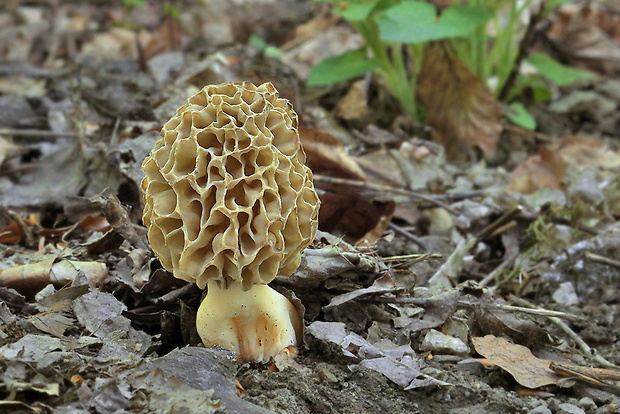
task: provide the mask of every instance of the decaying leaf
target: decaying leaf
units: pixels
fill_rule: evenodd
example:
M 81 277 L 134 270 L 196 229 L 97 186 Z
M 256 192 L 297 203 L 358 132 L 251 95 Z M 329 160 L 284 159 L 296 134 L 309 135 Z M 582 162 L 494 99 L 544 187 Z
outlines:
M 501 114 L 497 101 L 481 79 L 474 75 L 449 49 L 445 43 L 437 42 L 427 46 L 418 81 L 418 99 L 426 110 L 427 121 L 432 128 L 433 140 L 444 146 L 449 159 L 462 161 L 470 151 L 470 147 L 475 146 L 479 147 L 487 158 L 492 157 L 495 152 L 501 130 L 500 118 Z
M 368 105 L 368 81 L 364 79 L 353 83 L 344 98 L 339 101 L 334 109 L 334 116 L 350 121 L 365 121 L 369 115 L 370 109 Z
M 366 181 L 365 174 L 354 158 L 347 153 L 343 145 L 336 140 L 333 136 L 321 130 L 300 128 L 300 136 L 307 159 L 307 163 L 315 176 L 315 183 L 316 187 L 325 191 L 318 193 L 322 203 L 319 215 L 319 229 L 343 237 L 349 242 L 353 243 L 362 242 L 366 244 L 372 244 L 380 237 L 387 227 L 394 213 L 395 203 L 390 199 L 383 200 L 375 199 L 359 193 L 359 189 L 337 181 L 321 180 L 320 176 L 327 176 L 359 181 Z
M 331 134 L 317 129 L 305 128 L 299 128 L 300 137 L 306 157 L 306 163 L 315 174 L 320 174 L 349 179 L 364 181 L 366 178 L 364 173 L 357 163 L 346 151 L 343 145 L 336 140 Z
M 150 412 L 162 411 L 163 412 L 178 413 L 189 412 L 212 413 L 217 411 L 220 407 L 220 400 L 213 397 L 213 389 L 205 390 L 198 390 L 179 380 L 174 376 L 165 375 L 164 371 L 160 368 L 157 368 L 152 371 L 138 376 L 134 387 L 147 393 L 147 405 Z
M 323 307 L 324 311 L 348 302 L 363 296 L 373 294 L 379 294 L 391 292 L 401 289 L 395 284 L 393 279 L 390 276 L 388 272 L 385 275 L 377 279 L 371 287 L 356 290 L 339 295 L 332 298 L 329 304 Z
M 337 236 L 343 236 L 347 242 L 356 243 L 365 240 L 367 244 L 372 244 L 381 236 L 389 224 L 396 206 L 393 200 L 385 201 L 373 200 L 352 192 L 345 191 L 340 193 L 329 192 L 320 194 L 321 206 L 319 217 L 319 229 L 331 233 Z
M 548 146 L 540 148 L 539 154 L 529 158 L 510 174 L 509 188 L 524 194 L 530 194 L 541 188 L 563 189 L 563 181 L 568 168 L 576 168 L 581 171 L 587 167 L 594 167 L 604 169 L 610 169 L 620 167 L 620 155 L 603 143 L 594 139 L 575 136 L 570 136 L 555 141 Z
M 123 355 L 140 354 L 146 352 L 153 338 L 145 332 L 137 330 L 131 326 L 131 321 L 121 314 L 128 308 L 123 303 L 116 299 L 113 295 L 95 290 L 74 300 L 74 309 L 78 322 L 96 337 L 104 340 L 105 344 L 100 353 L 100 357 L 105 355 L 119 357 Z
M 594 4 L 587 3 L 580 5 L 568 5 L 561 7 L 548 33 L 549 38 L 554 42 L 556 47 L 563 56 L 584 66 L 609 74 L 616 72 L 620 66 L 620 33 L 617 29 L 620 22 L 620 17 Z
M 218 348 L 210 349 L 194 347 L 176 349 L 163 357 L 147 359 L 142 368 L 162 377 L 166 381 L 173 378 L 177 381 L 185 384 L 193 389 L 202 391 L 211 398 L 212 403 L 218 404 L 220 412 L 258 414 L 266 414 L 271 411 L 259 407 L 239 398 L 236 393 L 236 388 L 233 380 L 236 371 L 235 356 L 229 351 Z M 156 398 L 163 398 L 162 394 Z
M 317 239 L 321 239 L 323 234 L 329 236 L 333 244 L 329 244 L 319 249 L 305 249 L 302 253 L 301 264 L 297 270 L 290 276 L 286 277 L 277 277 L 275 280 L 282 284 L 307 289 L 312 289 L 317 287 L 325 281 L 331 278 L 335 278 L 347 272 L 353 272 L 357 274 L 369 273 L 370 274 L 380 274 L 386 272 L 387 268 L 379 259 L 372 256 L 357 252 L 352 246 L 343 241 L 336 241 L 334 237 L 320 231 L 317 234 Z
M 490 361 L 507 371 L 522 385 L 529 388 L 535 388 L 547 385 L 558 384 L 561 378 L 549 368 L 550 360 L 539 359 L 533 355 L 529 349 L 523 346 L 514 344 L 503 338 L 490 335 L 483 337 L 474 337 L 472 340 L 477 352 L 484 356 Z

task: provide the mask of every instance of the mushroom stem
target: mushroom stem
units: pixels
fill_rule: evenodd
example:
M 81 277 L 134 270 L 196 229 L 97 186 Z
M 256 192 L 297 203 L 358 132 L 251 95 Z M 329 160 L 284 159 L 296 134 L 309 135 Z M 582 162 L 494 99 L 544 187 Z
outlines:
M 243 290 L 241 283 L 234 283 L 223 289 L 218 281 L 208 281 L 208 292 L 198 310 L 196 322 L 197 330 L 205 346 L 210 347 L 218 345 L 235 352 L 245 361 L 267 361 L 288 346 L 296 346 L 301 336 L 303 324 L 300 314 L 288 299 L 267 285 L 254 285 L 248 290 Z

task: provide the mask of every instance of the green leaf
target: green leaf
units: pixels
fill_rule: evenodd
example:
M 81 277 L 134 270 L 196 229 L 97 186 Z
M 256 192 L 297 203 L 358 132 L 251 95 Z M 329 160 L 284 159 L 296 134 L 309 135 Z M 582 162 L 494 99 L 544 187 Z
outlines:
M 334 14 L 336 14 L 350 21 L 361 21 L 366 20 L 374 8 L 376 7 L 380 0 L 373 0 L 369 1 L 359 2 L 355 3 L 350 1 L 346 3 L 346 8 L 341 8 L 337 3 L 333 9 Z
M 136 7 L 143 7 L 145 2 L 144 0 L 123 0 L 123 6 L 128 9 Z
M 478 27 L 492 17 L 493 13 L 474 7 L 455 5 L 445 9 L 438 19 L 435 7 L 428 3 L 416 1 L 406 1 L 393 6 L 376 17 L 381 40 L 414 44 L 435 40 L 467 36 Z
M 307 82 L 308 86 L 323 86 L 350 79 L 356 77 L 374 69 L 382 65 L 381 59 L 370 59 L 366 58 L 366 51 L 364 47 L 344 54 L 328 58 L 320 62 L 313 67 L 309 75 Z
M 266 41 L 256 34 L 252 34 L 249 39 L 248 42 L 249 45 L 258 49 L 262 51 L 266 56 L 273 57 L 281 57 L 283 53 L 280 49 L 274 46 L 269 45 Z
M 535 67 L 543 77 L 551 81 L 560 86 L 567 86 L 578 80 L 589 80 L 595 78 L 595 75 L 588 72 L 563 65 L 553 59 L 549 56 L 543 53 L 536 53 L 529 56 L 526 61 Z
M 532 95 L 534 102 L 538 103 L 547 102 L 551 100 L 553 96 L 553 92 L 550 86 L 550 83 L 546 81 L 540 76 L 525 76 L 520 74 L 517 78 L 515 86 L 511 90 L 509 95 L 506 101 L 511 101 L 518 96 L 527 88 L 531 90 Z
M 173 18 L 178 18 L 180 17 L 182 13 L 181 9 L 172 5 L 168 3 L 164 3 L 163 7 L 164 13 Z
M 510 110 L 505 114 L 508 119 L 515 124 L 525 129 L 530 130 L 535 130 L 536 126 L 536 120 L 526 109 L 521 102 L 515 102 L 510 105 Z

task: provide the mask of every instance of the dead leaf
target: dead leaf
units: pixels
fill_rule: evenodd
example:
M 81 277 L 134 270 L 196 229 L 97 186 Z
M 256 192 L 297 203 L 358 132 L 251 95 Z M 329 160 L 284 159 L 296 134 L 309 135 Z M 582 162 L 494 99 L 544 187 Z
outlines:
M 443 145 L 449 159 L 463 161 L 473 145 L 479 147 L 487 158 L 492 157 L 495 152 L 501 130 L 500 118 L 501 114 L 497 101 L 481 79 L 474 75 L 449 49 L 446 43 L 437 42 L 427 46 L 418 81 L 418 99 L 425 109 L 428 123 L 432 128 L 433 140 Z
M 337 236 L 343 236 L 347 242 L 356 243 L 361 240 L 365 240 L 369 245 L 375 242 L 383 233 L 390 221 L 395 209 L 394 201 L 384 201 L 372 200 L 355 193 L 349 192 L 334 193 L 327 192 L 320 195 L 321 203 L 321 209 L 319 215 L 319 228 Z
M 582 67 L 595 70 L 607 74 L 611 74 L 620 69 L 620 17 L 588 3 L 584 5 L 568 5 L 560 8 L 547 36 L 553 41 L 558 51 L 562 54 L 564 58 L 572 61 Z
M 339 142 L 330 134 L 322 130 L 310 128 L 299 128 L 300 139 L 302 143 L 303 149 L 306 154 L 306 163 L 315 174 L 319 174 L 362 181 L 366 179 L 365 174 L 357 163 L 346 151 L 343 145 Z
M 330 134 L 317 129 L 300 128 L 299 133 L 307 157 L 306 162 L 315 175 L 315 186 L 325 191 L 319 194 L 322 205 L 319 215 L 319 229 L 345 238 L 350 243 L 362 242 L 366 244 L 373 244 L 382 234 L 388 226 L 395 208 L 395 203 L 391 200 L 378 200 L 359 194 L 359 189 L 347 186 L 346 182 L 324 182 L 320 180 L 321 176 L 335 177 L 349 180 L 366 181 L 365 174 L 354 158 L 347 153 L 344 147 Z
M 499 338 L 492 335 L 487 335 L 484 337 L 473 337 L 472 340 L 475 347 L 476 351 L 493 363 L 499 366 L 510 373 L 520 385 L 530 388 L 536 388 L 547 385 L 556 385 L 562 378 L 549 368 L 550 360 L 539 359 L 533 355 L 529 349 L 523 346 L 514 344 L 503 338 Z
M 363 79 L 353 83 L 347 93 L 336 105 L 333 112 L 336 117 L 349 121 L 366 121 L 370 111 L 368 104 L 368 82 Z
M 530 194 L 541 188 L 562 189 L 562 182 L 568 168 L 577 168 L 582 170 L 588 167 L 593 167 L 606 169 L 617 168 L 620 164 L 620 155 L 601 142 L 593 139 L 575 136 L 571 136 L 555 141 L 548 146 L 540 148 L 538 155 L 531 156 L 511 173 L 508 187 L 523 194 Z
M 168 51 L 177 49 L 181 43 L 181 30 L 177 21 L 171 18 L 166 18 L 162 25 L 154 32 L 150 33 L 147 43 L 143 45 L 143 54 L 145 59 L 147 59 L 161 53 Z
M 332 308 L 336 307 L 360 297 L 372 294 L 380 294 L 392 292 L 403 288 L 398 287 L 387 272 L 385 275 L 374 281 L 371 287 L 359 289 L 336 296 L 332 298 L 329 304 L 323 307 L 323 311 L 326 311 Z
M 561 182 L 551 169 L 548 163 L 543 160 L 542 156 L 539 154 L 530 157 L 510 174 L 509 189 L 525 194 L 530 194 L 541 188 L 561 189 Z

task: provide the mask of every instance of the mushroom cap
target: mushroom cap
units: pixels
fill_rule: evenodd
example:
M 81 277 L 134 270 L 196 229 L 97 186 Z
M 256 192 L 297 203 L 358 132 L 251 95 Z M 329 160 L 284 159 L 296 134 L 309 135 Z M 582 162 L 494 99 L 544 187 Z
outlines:
M 249 82 L 209 85 L 188 100 L 162 128 L 161 138 L 143 162 L 142 169 L 146 175 L 142 182 L 145 205 L 142 222 L 147 226 L 150 244 L 166 270 L 173 272 L 175 277 L 196 283 L 201 289 L 212 279 L 226 285 L 239 281 L 245 290 L 256 284 L 267 284 L 277 275 L 288 276 L 300 265 L 302 251 L 312 240 L 317 230 L 319 200 L 314 190 L 311 170 L 304 165 L 305 159 L 297 130 L 297 116 L 288 100 L 282 99 L 272 84 L 267 83 L 257 86 Z

